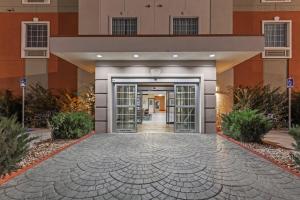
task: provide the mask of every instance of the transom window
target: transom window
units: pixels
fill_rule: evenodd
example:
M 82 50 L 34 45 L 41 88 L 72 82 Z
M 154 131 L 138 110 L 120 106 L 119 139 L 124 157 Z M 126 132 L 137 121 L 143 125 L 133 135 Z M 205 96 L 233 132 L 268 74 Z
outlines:
M 180 17 L 174 17 L 173 20 L 173 34 L 176 35 L 198 35 L 199 31 L 198 24 L 198 18 L 192 17 L 194 18 Z
M 287 47 L 288 45 L 288 24 L 286 23 L 281 23 L 277 22 L 275 23 L 265 23 L 264 26 L 265 42 L 265 46 L 268 47 Z
M 44 48 L 48 47 L 48 24 L 40 23 L 35 23 L 33 24 L 26 24 L 26 47 L 40 48 L 40 47 Z
M 137 35 L 138 23 L 138 21 L 136 17 L 125 18 L 123 17 L 115 17 L 113 18 L 112 19 L 112 35 L 117 35 L 130 36 Z

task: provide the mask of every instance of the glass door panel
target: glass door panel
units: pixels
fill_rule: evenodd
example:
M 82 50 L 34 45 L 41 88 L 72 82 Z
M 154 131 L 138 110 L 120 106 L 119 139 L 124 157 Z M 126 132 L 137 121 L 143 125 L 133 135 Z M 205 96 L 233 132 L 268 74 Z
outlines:
M 197 85 L 193 84 L 183 84 L 181 85 L 175 85 L 175 132 L 186 132 L 193 133 L 197 131 L 197 110 L 198 106 L 197 101 Z
M 167 91 L 167 97 L 166 114 L 166 118 L 167 124 L 174 124 L 175 118 L 175 114 L 174 116 L 175 110 L 175 95 L 174 91 Z
M 114 128 L 116 132 L 136 132 L 136 125 L 137 121 L 136 112 L 137 114 L 136 108 L 137 100 L 136 102 L 137 96 L 137 85 L 135 84 L 116 84 L 115 87 L 115 96 L 114 94 L 115 102 L 115 116 L 114 120 L 115 124 Z

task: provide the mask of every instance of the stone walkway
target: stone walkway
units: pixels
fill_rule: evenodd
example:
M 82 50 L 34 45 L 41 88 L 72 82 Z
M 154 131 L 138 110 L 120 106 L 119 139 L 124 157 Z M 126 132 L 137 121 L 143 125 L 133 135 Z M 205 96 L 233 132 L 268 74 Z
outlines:
M 274 144 L 277 146 L 282 147 L 286 149 L 294 150 L 295 149 L 293 145 L 291 145 L 296 143 L 296 142 L 292 136 L 288 134 L 288 131 L 286 130 L 273 130 L 268 133 L 267 133 L 263 139 L 263 141 L 267 143 Z
M 74 199 L 88 199 L 92 200 L 107 199 L 133 200 L 138 199 L 225 199 L 232 200 L 239 199 L 284 200 L 293 200 L 300 199 L 300 179 L 284 171 L 270 163 L 256 156 L 216 135 L 168 134 L 103 134 L 94 136 L 77 145 L 70 148 L 4 185 L 0 186 L 0 199 L 34 199 L 38 200 L 51 199 L 69 200 Z

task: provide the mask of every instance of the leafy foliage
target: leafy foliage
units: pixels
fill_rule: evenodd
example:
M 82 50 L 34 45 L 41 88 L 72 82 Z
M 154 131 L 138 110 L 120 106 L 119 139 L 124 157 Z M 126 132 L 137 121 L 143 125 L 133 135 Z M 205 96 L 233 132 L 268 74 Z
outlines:
M 20 162 L 27 152 L 29 147 L 29 143 L 32 139 L 29 138 L 29 134 L 25 132 L 21 125 L 17 121 L 15 117 L 11 118 L 0 117 L 0 177 L 16 169 L 17 169 L 17 163 Z
M 44 88 L 41 85 L 37 84 L 29 87 L 29 91 L 26 95 L 26 107 L 25 105 L 26 112 L 25 110 L 26 116 L 26 125 L 32 127 L 40 127 L 38 128 L 47 127 L 48 125 L 48 120 L 55 114 L 60 111 L 60 107 L 57 96 L 54 95 L 52 91 Z
M 299 153 L 300 149 L 300 126 L 297 126 L 289 130 L 289 134 L 295 139 L 296 143 L 297 144 L 294 144 L 295 149 L 299 152 L 293 154 L 293 158 L 296 164 L 300 166 L 300 151 Z
M 300 125 L 300 92 L 294 92 L 292 98 L 292 123 L 295 124 Z
M 50 123 L 52 127 L 52 132 L 54 139 L 74 139 L 79 138 L 89 133 L 93 128 L 93 122 L 89 114 L 82 112 L 68 112 L 66 113 L 59 113 L 52 118 L 50 122 Z
M 235 110 L 228 114 L 222 116 L 222 129 L 224 134 L 237 140 L 245 142 L 261 142 L 261 138 L 269 131 L 271 130 L 272 126 L 272 125 L 271 121 L 262 114 L 261 114 L 256 110 L 244 109 L 246 110 Z
M 260 113 L 262 113 L 273 121 L 273 127 L 282 127 L 286 126 L 287 122 L 288 101 L 287 96 L 285 92 L 281 92 L 279 88 L 272 89 L 269 85 L 263 86 L 258 85 L 254 87 L 241 87 L 233 88 L 234 106 L 234 110 L 242 110 L 247 109 L 256 110 Z
M 95 100 L 94 85 L 92 85 L 87 88 L 87 91 L 84 92 L 78 96 L 75 95 L 66 91 L 60 92 L 59 101 L 61 109 L 60 111 L 63 112 L 84 112 L 88 113 L 93 116 L 94 116 L 95 108 L 94 110 L 95 104 Z
M 8 90 L 6 90 L 1 93 L 0 94 L 0 117 L 11 117 L 15 116 L 20 120 L 21 120 L 22 112 L 21 114 L 22 107 L 21 98 L 19 97 L 14 96 L 12 92 Z
M 296 142 L 295 147 L 296 150 L 300 151 L 300 126 L 296 126 L 296 127 L 290 129 L 289 132 L 290 135 L 294 137 L 292 138 L 294 138 Z

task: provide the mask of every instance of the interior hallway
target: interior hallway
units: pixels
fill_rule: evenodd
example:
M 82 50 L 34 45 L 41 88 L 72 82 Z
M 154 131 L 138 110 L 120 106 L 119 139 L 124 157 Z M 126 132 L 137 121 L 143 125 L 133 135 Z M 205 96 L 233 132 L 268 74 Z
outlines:
M 144 120 L 143 123 L 143 124 L 138 125 L 138 132 L 143 133 L 165 133 L 174 132 L 174 129 L 172 124 L 166 124 L 166 112 L 158 112 L 156 113 L 152 113 L 152 118 L 149 120 L 148 121 Z

